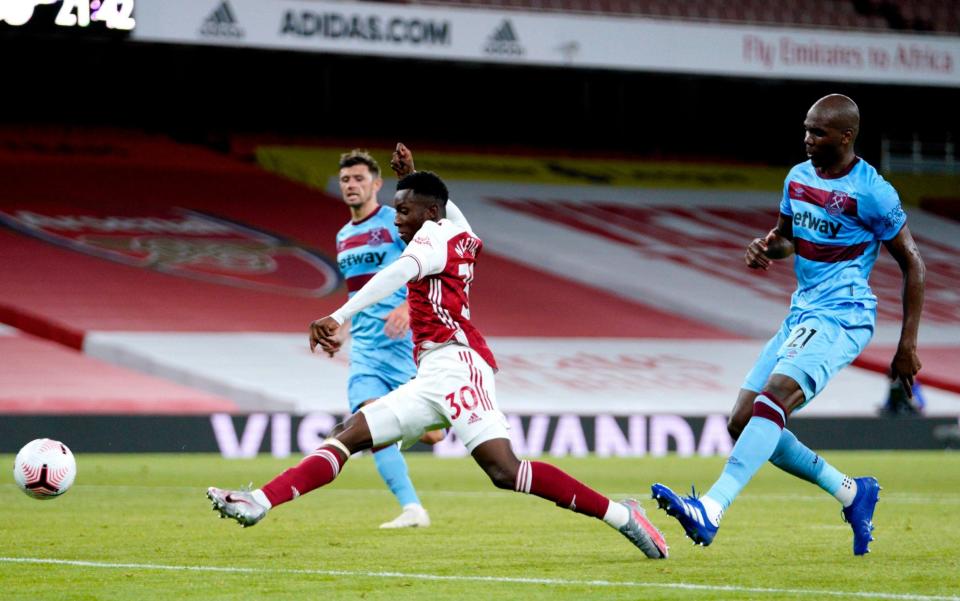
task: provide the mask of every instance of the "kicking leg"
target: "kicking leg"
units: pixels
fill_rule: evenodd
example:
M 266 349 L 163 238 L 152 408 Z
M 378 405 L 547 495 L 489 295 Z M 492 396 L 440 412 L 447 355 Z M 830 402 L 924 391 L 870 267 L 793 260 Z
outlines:
M 790 430 L 784 428 L 773 454 L 770 458 L 770 462 L 787 473 L 817 485 L 836 498 L 846 507 L 851 504 L 856 494 L 856 485 L 855 481 L 837 470 L 798 440 Z M 728 423 L 728 431 L 736 441 L 751 417 L 753 403 L 759 393 L 742 388 Z
M 853 530 L 853 551 L 856 556 L 871 552 L 868 547 L 873 538 L 873 513 L 879 499 L 880 485 L 872 476 L 852 478 L 834 467 L 804 444 L 788 429 L 784 428 L 773 454 L 770 458 L 770 462 L 789 474 L 817 485 L 843 504 L 843 518 Z M 758 393 L 742 389 L 728 427 L 731 436 L 738 438 L 742 430 L 744 407 L 749 408 Z
M 735 445 L 720 477 L 703 498 L 681 497 L 662 484 L 655 484 L 652 488 L 653 495 L 668 514 L 678 519 L 688 535 L 694 542 L 705 546 L 711 543 L 717 531 L 723 513 L 762 465 L 771 458 L 778 444 L 788 415 L 803 402 L 804 396 L 800 386 L 791 378 L 775 373 L 768 381 L 763 393 L 757 395 L 752 406 L 752 414 Z
M 640 505 L 631 500 L 620 503 L 614 502 L 550 464 L 534 461 L 521 461 L 515 455 L 507 438 L 495 438 L 479 444 L 472 452 L 472 456 L 497 487 L 535 495 L 553 502 L 560 507 L 602 520 L 625 535 L 650 558 L 667 558 L 667 547 L 661 534 L 646 518 Z
M 212 487 L 208 489 L 207 495 L 213 503 L 213 507 L 221 516 L 234 519 L 245 527 L 254 525 L 264 518 L 269 509 L 329 483 L 335 479 L 351 454 L 372 447 L 372 441 L 365 417 L 362 412 L 358 412 L 334 428 L 330 436 L 312 453 L 303 458 L 297 466 L 287 469 L 261 488 L 253 491 L 224 490 Z
M 770 462 L 789 474 L 815 484 L 838 500 L 843 506 L 842 517 L 850 524 L 854 534 L 854 554 L 861 555 L 869 552 L 868 545 L 873 539 L 872 533 L 873 529 L 872 519 L 880 488 L 876 478 L 868 477 L 851 478 L 838 470 L 805 445 L 789 430 L 784 428 Z M 731 436 L 737 439 L 750 415 L 744 417 L 745 409 L 749 409 L 758 393 L 742 389 L 728 426 Z

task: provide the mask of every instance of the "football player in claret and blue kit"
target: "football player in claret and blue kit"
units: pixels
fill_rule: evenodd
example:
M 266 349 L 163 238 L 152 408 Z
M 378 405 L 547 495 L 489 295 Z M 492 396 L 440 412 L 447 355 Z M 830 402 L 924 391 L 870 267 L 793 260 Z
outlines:
M 837 372 L 855 359 L 865 347 L 874 333 L 877 301 L 867 282 L 882 244 L 898 263 L 904 279 L 903 317 L 899 343 L 889 371 L 909 391 L 921 366 L 917 353 L 917 338 L 923 300 L 925 267 L 906 222 L 897 191 L 869 164 L 853 152 L 860 124 L 859 108 L 850 98 L 836 94 L 819 99 L 809 110 L 804 122 L 806 150 L 809 160 L 792 168 L 785 179 L 778 223 L 764 238 L 757 238 L 748 245 L 744 259 L 750 269 L 768 270 L 772 261 L 795 255 L 794 266 L 798 284 L 787 316 L 744 381 L 729 421 L 729 431 L 737 441 L 721 475 L 704 496 L 681 496 L 662 484 L 653 484 L 651 493 L 665 511 L 678 520 L 694 543 L 709 545 L 717 533 L 722 516 L 742 489 L 766 461 L 795 476 L 818 485 L 842 504 L 842 515 L 853 530 L 853 554 L 864 555 L 873 539 L 873 513 L 881 489 L 875 477 L 849 478 L 801 443 L 787 428 L 787 418 L 816 397 Z
M 391 207 L 380 205 L 376 197 L 383 183 L 378 162 L 366 151 L 356 149 L 340 156 L 338 179 L 342 199 L 350 211 L 351 220 L 342 227 L 336 238 L 338 265 L 345 279 L 349 296 L 353 294 L 375 274 L 398 258 L 406 246 L 399 236 L 394 223 L 395 210 Z M 411 379 L 416 372 L 406 299 L 406 287 L 402 287 L 388 297 L 358 313 L 350 321 L 349 335 L 352 339 L 348 385 L 348 401 L 352 413 Z M 373 456 L 378 472 L 401 506 L 401 515 L 383 524 L 381 528 L 426 527 L 430 525 L 429 515 L 421 504 L 409 475 L 406 462 L 397 445 L 388 445 L 374 451 Z M 344 327 L 340 339 L 342 343 L 348 330 Z M 332 358 L 339 346 L 328 353 Z

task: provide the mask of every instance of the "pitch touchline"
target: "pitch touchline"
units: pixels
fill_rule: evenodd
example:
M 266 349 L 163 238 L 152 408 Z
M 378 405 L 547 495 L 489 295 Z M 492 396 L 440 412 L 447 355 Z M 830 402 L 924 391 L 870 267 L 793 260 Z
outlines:
M 517 584 L 531 584 L 544 585 L 675 589 L 743 593 L 758 593 L 887 599 L 901 601 L 960 601 L 960 597 L 870 592 L 852 592 L 716 585 L 707 585 L 683 583 L 669 583 L 593 580 L 580 580 L 485 576 L 440 575 L 415 573 L 306 569 L 275 569 L 232 567 L 170 565 L 156 564 L 96 562 L 92 561 L 15 557 L 0 557 L 0 563 L 57 565 L 109 569 L 129 569 L 254 574 L 287 574 L 408 579 L 431 581 L 475 582 Z

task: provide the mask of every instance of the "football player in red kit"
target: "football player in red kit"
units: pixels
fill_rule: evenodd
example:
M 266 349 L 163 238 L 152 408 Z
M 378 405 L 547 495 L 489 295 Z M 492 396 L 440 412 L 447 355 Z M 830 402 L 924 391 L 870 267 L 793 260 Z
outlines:
M 470 321 L 469 290 L 474 278 L 474 267 L 483 245 L 457 207 L 449 200 L 445 183 L 432 172 L 414 172 L 399 181 L 395 198 L 396 226 L 407 247 L 397 260 L 376 274 L 349 301 L 330 315 L 310 324 L 310 349 L 333 350 L 340 342 L 336 334 L 341 325 L 356 313 L 406 285 L 418 375 L 337 425 L 321 446 L 297 464 L 255 491 L 234 491 L 210 488 L 207 494 L 220 514 L 247 526 L 258 523 L 270 509 L 335 480 L 352 453 L 401 441 L 412 444 L 430 429 L 450 428 L 497 487 L 530 494 L 552 501 L 558 506 L 602 520 L 622 533 L 649 558 L 666 558 L 668 550 L 662 534 L 651 524 L 637 500 L 612 501 L 549 463 L 517 459 L 511 446 L 506 419 L 497 407 L 495 385 L 496 361 L 481 333 Z

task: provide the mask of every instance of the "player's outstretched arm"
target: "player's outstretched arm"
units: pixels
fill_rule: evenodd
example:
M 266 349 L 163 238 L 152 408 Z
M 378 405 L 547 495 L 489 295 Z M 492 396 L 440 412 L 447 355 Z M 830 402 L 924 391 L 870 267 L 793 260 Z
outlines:
M 896 236 L 890 240 L 884 242 L 884 245 L 896 261 L 901 269 L 903 281 L 902 301 L 903 313 L 901 332 L 897 349 L 891 364 L 891 378 L 902 382 L 904 389 L 908 395 L 912 397 L 912 388 L 915 376 L 922 366 L 917 353 L 918 333 L 924 294 L 925 266 L 917 246 L 907 225 L 904 225 Z
M 329 353 L 328 346 L 335 344 L 337 332 L 345 321 L 364 309 L 387 297 L 419 275 L 420 269 L 416 260 L 408 256 L 402 256 L 376 274 L 342 306 L 330 315 L 312 322 L 310 326 L 310 348 L 314 353 L 318 344 L 324 351 Z
M 402 143 L 398 143 L 392 155 L 390 165 L 395 174 L 400 178 L 415 172 L 412 151 Z M 464 229 L 472 232 L 469 223 L 460 209 L 452 200 L 448 199 L 446 206 L 446 218 Z
M 756 238 L 749 243 L 746 250 L 744 259 L 746 264 L 749 268 L 767 270 L 771 264 L 771 260 L 785 259 L 794 253 L 794 247 L 792 241 L 792 221 L 788 216 L 781 214 L 776 227 L 769 232 L 764 238 Z
M 472 233 L 473 231 L 465 216 L 456 204 L 450 199 L 448 199 L 445 208 L 446 214 L 446 218 L 460 227 Z
M 402 143 L 398 143 L 392 155 L 390 165 L 395 174 L 400 178 L 415 172 L 412 151 Z M 472 232 L 470 225 L 463 213 L 459 208 L 452 200 L 448 199 L 445 209 L 447 219 L 466 230 Z

